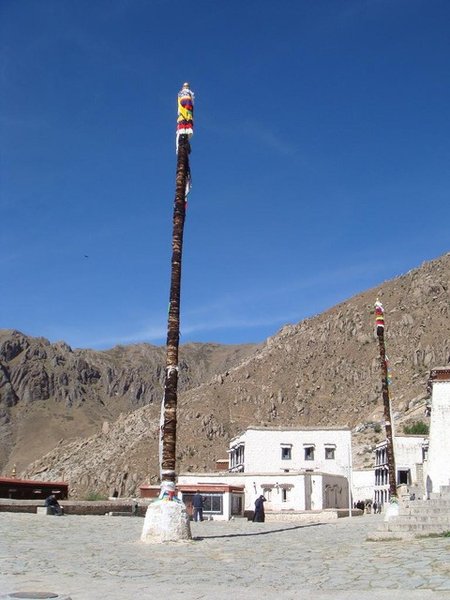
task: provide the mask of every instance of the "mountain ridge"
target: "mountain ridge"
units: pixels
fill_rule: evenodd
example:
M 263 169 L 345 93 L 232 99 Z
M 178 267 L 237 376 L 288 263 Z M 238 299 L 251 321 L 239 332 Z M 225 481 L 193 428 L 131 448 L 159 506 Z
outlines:
M 216 459 L 225 457 L 229 439 L 250 425 L 295 426 L 348 425 L 354 430 L 354 467 L 371 467 L 372 447 L 383 438 L 380 429 L 383 417 L 378 346 L 374 330 L 373 304 L 377 297 L 384 303 L 386 314 L 386 341 L 393 379 L 391 389 L 395 425 L 400 429 L 404 423 L 420 419 L 426 420 L 424 409 L 428 398 L 427 385 L 429 368 L 450 363 L 450 330 L 449 307 L 450 252 L 441 257 L 359 294 L 319 314 L 292 325 L 287 325 L 260 346 L 234 347 L 234 354 L 215 362 L 213 348 L 208 365 L 215 365 L 204 379 L 197 374 L 206 364 L 201 349 L 192 357 L 190 378 L 179 394 L 177 457 L 179 471 L 213 470 Z M 160 401 L 144 402 L 142 393 L 131 413 L 124 408 L 117 414 L 122 396 L 109 398 L 105 408 L 112 414 L 102 419 L 101 413 L 79 439 L 61 439 L 60 443 L 21 469 L 23 476 L 51 479 L 65 477 L 69 481 L 72 493 L 80 497 L 89 490 L 97 490 L 106 494 L 117 488 L 121 494 L 134 495 L 141 482 L 156 482 L 158 475 L 158 437 Z M 78 356 L 88 364 L 79 363 L 77 374 L 85 388 L 93 392 L 98 384 L 95 374 L 94 351 L 94 355 Z M 127 392 L 135 398 L 140 389 L 136 369 L 136 356 L 132 356 L 125 372 Z M 11 452 L 3 464 L 9 469 L 15 453 Z M 164 348 L 157 357 L 164 365 Z M 4 381 L 0 380 L 0 393 L 5 387 Z M 160 392 L 160 386 L 147 382 Z

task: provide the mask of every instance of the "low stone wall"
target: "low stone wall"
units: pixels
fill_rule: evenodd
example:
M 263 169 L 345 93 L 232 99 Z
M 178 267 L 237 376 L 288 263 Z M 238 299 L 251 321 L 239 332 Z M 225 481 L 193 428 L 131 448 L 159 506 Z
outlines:
M 265 520 L 268 522 L 304 522 L 308 523 L 327 522 L 333 521 L 339 518 L 349 517 L 349 509 L 325 509 L 321 511 L 294 511 L 272 512 L 265 512 Z M 352 509 L 352 517 L 363 515 L 363 511 L 356 509 Z
M 337 519 L 338 515 L 336 510 L 328 510 L 326 511 L 290 511 L 273 513 L 271 512 L 266 512 L 265 517 L 266 522 L 296 522 L 315 523 L 333 521 Z
M 118 499 L 114 500 L 96 501 L 79 501 L 63 500 L 59 503 L 63 506 L 65 515 L 103 515 L 114 512 L 114 516 L 125 516 L 130 515 L 145 517 L 148 505 L 152 500 L 144 499 Z M 321 511 L 292 511 L 274 512 L 266 511 L 265 517 L 267 522 L 326 522 L 335 520 L 342 517 L 348 517 L 349 513 L 348 509 L 328 509 Z M 0 512 L 11 512 L 36 513 L 39 506 L 44 506 L 44 502 L 40 500 L 24 500 L 0 499 Z M 364 513 L 358 509 L 352 509 L 352 516 L 360 516 Z M 244 517 L 251 521 L 253 515 L 253 511 L 246 511 Z
M 131 515 L 144 517 L 147 509 L 148 503 L 141 500 L 136 502 L 132 499 L 119 499 L 112 501 L 77 501 L 63 500 L 59 502 L 63 506 L 65 515 L 104 515 L 111 512 L 122 516 Z M 36 513 L 39 506 L 44 506 L 43 500 L 22 500 L 0 499 L 0 512 L 9 512 Z

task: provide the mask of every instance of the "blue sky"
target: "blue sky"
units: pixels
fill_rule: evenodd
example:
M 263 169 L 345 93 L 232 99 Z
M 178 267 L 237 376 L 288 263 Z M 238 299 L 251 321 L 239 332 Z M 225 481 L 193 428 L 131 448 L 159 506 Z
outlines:
M 186 79 L 196 93 L 195 124 L 191 158 L 193 188 L 189 197 L 183 260 L 181 341 L 236 343 L 263 341 L 286 323 L 294 323 L 449 251 L 450 183 L 450 3 L 446 0 L 242 0 L 181 2 L 177 0 L 0 0 L 0 274 L 0 328 L 13 328 L 80 347 L 102 348 L 143 341 L 164 345 L 167 325 L 175 165 L 176 93 Z

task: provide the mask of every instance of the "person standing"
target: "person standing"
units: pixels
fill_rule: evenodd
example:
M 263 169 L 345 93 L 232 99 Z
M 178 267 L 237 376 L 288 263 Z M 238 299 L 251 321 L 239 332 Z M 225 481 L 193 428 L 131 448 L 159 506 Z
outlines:
M 265 496 L 261 495 L 256 499 L 255 504 L 255 508 L 253 520 L 255 522 L 264 522 L 265 520 L 264 502 L 266 501 Z
M 195 495 L 194 495 L 192 504 L 193 506 L 193 515 L 194 521 L 203 521 L 203 515 L 204 499 L 201 495 L 199 491 L 200 490 L 197 490 Z

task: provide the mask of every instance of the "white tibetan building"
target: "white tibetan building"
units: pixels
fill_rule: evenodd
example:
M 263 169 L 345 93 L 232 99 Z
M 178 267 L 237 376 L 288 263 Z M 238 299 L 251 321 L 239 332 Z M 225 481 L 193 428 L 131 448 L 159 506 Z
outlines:
M 428 441 L 428 436 L 406 435 L 396 435 L 394 438 L 394 452 L 396 471 L 396 482 L 397 486 L 405 486 L 418 499 L 423 498 L 425 487 L 425 478 L 427 465 Z M 376 445 L 375 456 L 374 485 L 374 493 L 373 500 L 379 504 L 386 504 L 389 500 L 389 467 L 387 457 L 387 442 L 385 440 Z
M 295 429 L 259 427 L 250 428 L 230 441 L 228 472 L 214 473 L 181 474 L 178 479 L 178 487 L 187 501 L 197 487 L 205 497 L 209 506 L 216 506 L 216 511 L 205 511 L 205 515 L 218 519 L 228 519 L 234 516 L 231 508 L 241 506 L 243 511 L 253 511 L 255 499 L 262 494 L 266 497 L 265 509 L 268 514 L 330 509 L 347 509 L 349 505 L 349 478 L 351 467 L 351 432 L 349 428 L 302 428 Z M 235 497 L 232 501 L 224 496 L 220 502 L 217 498 L 218 486 L 223 486 L 223 495 L 230 489 Z M 216 499 L 208 499 L 209 486 L 215 495 Z M 240 492 L 242 501 L 237 500 Z
M 441 488 L 450 485 L 450 366 L 446 366 L 432 369 L 430 375 L 430 383 L 432 387 L 432 397 L 429 442 L 428 464 L 426 474 L 426 486 L 427 494 L 434 493 L 439 493 Z

